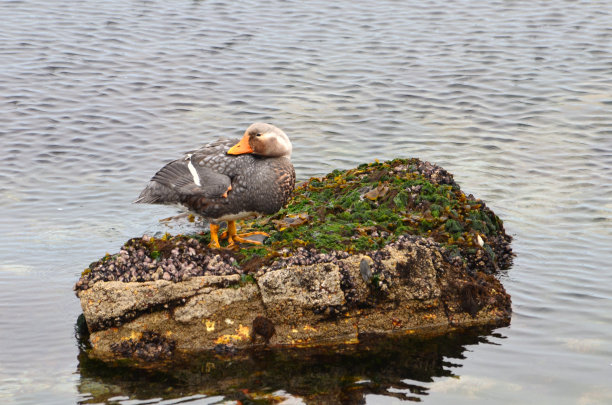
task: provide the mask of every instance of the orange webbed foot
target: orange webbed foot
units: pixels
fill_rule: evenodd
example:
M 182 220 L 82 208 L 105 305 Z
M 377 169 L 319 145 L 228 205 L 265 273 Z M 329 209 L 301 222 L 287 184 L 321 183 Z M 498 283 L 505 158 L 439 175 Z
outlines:
M 229 244 L 228 248 L 238 248 L 240 243 L 259 245 L 263 245 L 261 241 L 247 239 L 246 237 L 256 235 L 260 235 L 264 236 L 269 237 L 269 234 L 262 232 L 253 232 L 238 234 L 236 228 L 235 221 L 228 221 L 228 229 L 227 231 L 230 244 Z

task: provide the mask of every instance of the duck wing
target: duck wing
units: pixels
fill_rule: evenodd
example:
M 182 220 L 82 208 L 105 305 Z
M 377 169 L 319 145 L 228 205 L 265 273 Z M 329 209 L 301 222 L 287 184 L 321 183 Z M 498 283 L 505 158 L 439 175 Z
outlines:
M 182 158 L 169 163 L 157 172 L 135 202 L 138 203 L 180 203 L 193 197 L 202 197 L 206 199 L 219 198 L 223 196 L 229 190 L 231 183 L 231 178 L 211 168 L 192 161 L 192 153 L 186 155 Z

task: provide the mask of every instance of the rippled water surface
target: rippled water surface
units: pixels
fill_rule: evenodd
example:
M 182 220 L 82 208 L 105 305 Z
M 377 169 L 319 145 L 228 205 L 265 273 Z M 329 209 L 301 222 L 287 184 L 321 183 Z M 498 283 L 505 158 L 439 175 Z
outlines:
M 448 168 L 465 191 L 482 198 L 504 220 L 517 254 L 514 266 L 500 277 L 514 300 L 512 324 L 489 335 L 438 344 L 430 361 L 398 361 L 397 367 L 356 367 L 355 358 L 332 357 L 283 369 L 283 359 L 266 358 L 253 369 L 263 372 L 277 368 L 290 377 L 297 368 L 333 365 L 319 372 L 332 382 L 320 399 L 310 383 L 268 381 L 258 389 L 295 403 L 342 398 L 376 404 L 418 399 L 426 403 L 491 403 L 612 404 L 612 18 L 612 4 L 604 1 L 311 1 L 101 1 L 26 0 L 0 2 L 0 304 L 0 403 L 14 404 L 98 402 L 121 403 L 209 403 L 238 400 L 239 386 L 192 383 L 186 385 L 92 366 L 80 356 L 74 327 L 81 308 L 71 288 L 84 268 L 106 252 L 116 252 L 125 240 L 144 233 L 169 230 L 157 220 L 177 213 L 173 208 L 130 204 L 156 169 L 182 152 L 219 136 L 240 136 L 251 121 L 271 121 L 285 130 L 294 144 L 293 159 L 299 179 L 377 159 L 420 157 Z M 432 348 L 405 351 L 406 359 L 418 359 Z

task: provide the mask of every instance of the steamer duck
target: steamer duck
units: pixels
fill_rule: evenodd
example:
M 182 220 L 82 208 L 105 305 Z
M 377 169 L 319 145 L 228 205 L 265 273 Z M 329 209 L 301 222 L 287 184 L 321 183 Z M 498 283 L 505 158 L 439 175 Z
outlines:
M 211 248 L 220 248 L 218 232 L 220 222 L 227 221 L 227 236 L 229 240 L 229 248 L 237 247 L 238 243 L 262 243 L 245 238 L 254 234 L 268 234 L 260 233 L 237 234 L 235 221 L 254 215 L 273 214 L 283 207 L 289 199 L 295 184 L 295 172 L 290 160 L 292 146 L 287 136 L 281 129 L 267 123 L 255 123 L 248 127 L 240 141 L 223 139 L 215 141 L 186 154 L 181 158 L 169 163 L 156 173 L 135 202 L 140 203 L 167 204 L 180 204 L 210 220 Z

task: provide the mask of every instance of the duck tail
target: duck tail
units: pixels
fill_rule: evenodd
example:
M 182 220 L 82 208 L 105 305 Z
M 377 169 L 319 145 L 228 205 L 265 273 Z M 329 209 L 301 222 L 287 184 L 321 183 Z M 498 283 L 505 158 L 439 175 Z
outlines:
M 177 194 L 171 189 L 162 184 L 155 181 L 151 181 L 140 194 L 138 198 L 132 202 L 134 203 L 153 204 L 171 204 L 180 202 Z

